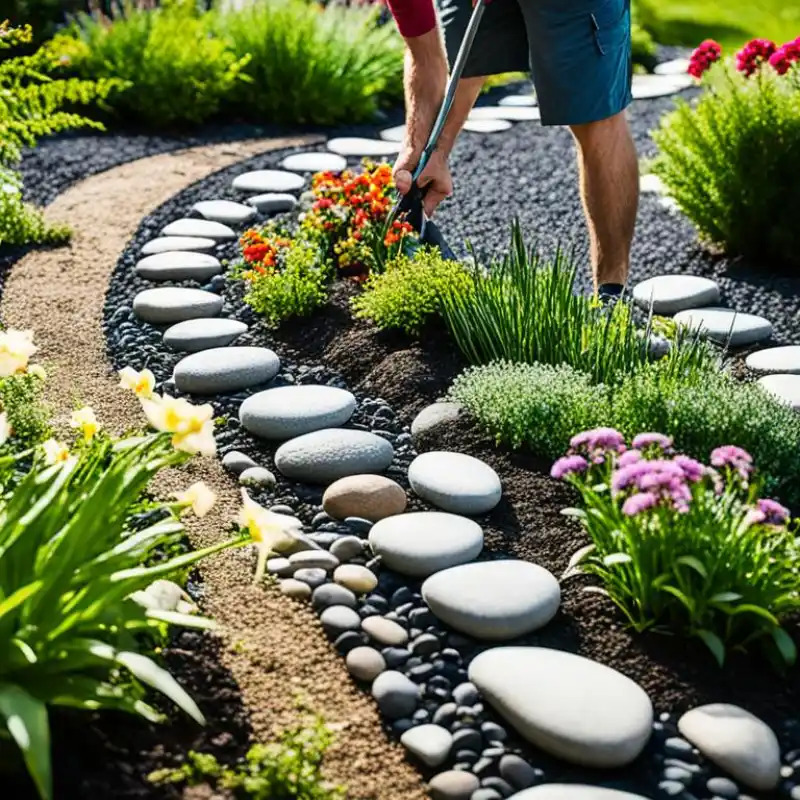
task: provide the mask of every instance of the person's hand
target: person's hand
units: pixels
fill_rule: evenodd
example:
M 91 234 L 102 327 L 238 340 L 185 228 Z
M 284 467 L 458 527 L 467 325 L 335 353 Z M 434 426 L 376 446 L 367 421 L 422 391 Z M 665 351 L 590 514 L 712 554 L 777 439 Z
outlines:
M 453 184 L 446 155 L 442 152 L 437 150 L 431 156 L 418 181 L 420 189 L 429 188 L 423 200 L 423 207 L 427 217 L 431 218 L 441 201 L 453 194 Z M 395 184 L 400 194 L 405 195 L 410 191 L 412 184 L 412 174 L 418 162 L 418 157 L 409 147 L 403 147 L 394 165 L 393 174 Z

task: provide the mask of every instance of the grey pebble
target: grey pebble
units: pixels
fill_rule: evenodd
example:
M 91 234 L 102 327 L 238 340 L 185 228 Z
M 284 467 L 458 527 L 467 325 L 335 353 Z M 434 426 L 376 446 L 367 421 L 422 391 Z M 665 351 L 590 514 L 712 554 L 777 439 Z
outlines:
M 464 749 L 470 750 L 476 752 L 480 752 L 482 748 L 483 744 L 482 738 L 478 732 L 472 728 L 463 728 L 456 731 L 454 735 L 454 748 L 459 750 Z
M 295 510 L 290 506 L 284 504 L 272 505 L 269 510 L 275 513 L 290 515 L 294 516 Z
M 363 647 L 356 647 L 348 652 L 346 658 L 346 665 L 351 675 L 360 680 L 371 682 L 380 674 L 385 671 L 386 665 L 385 661 L 380 653 L 372 648 Z
M 739 790 L 737 784 L 725 777 L 713 777 L 707 781 L 706 788 L 713 794 L 723 798 L 730 798 L 730 800 L 736 800 L 739 796 Z
M 501 777 L 491 776 L 481 780 L 481 786 L 485 788 L 490 788 L 495 790 L 503 797 L 509 797 L 514 793 L 514 789 L 505 781 Z
M 434 714 L 433 721 L 438 724 L 448 728 L 456 719 L 456 703 L 445 703 L 438 708 Z
M 429 783 L 429 790 L 432 800 L 470 800 L 473 793 L 480 788 L 478 779 L 469 773 L 464 771 L 449 770 L 436 775 Z
M 254 460 L 245 454 L 236 450 L 232 450 L 225 454 L 222 459 L 222 465 L 231 473 L 238 476 L 246 470 L 250 468 L 258 466 Z
M 280 583 L 280 589 L 281 593 L 294 599 L 303 600 L 307 600 L 311 595 L 311 589 L 307 584 L 293 578 L 285 578 Z
M 338 558 L 325 550 L 307 550 L 292 554 L 289 558 L 289 562 L 299 569 L 320 569 L 326 572 L 332 572 L 339 564 Z
M 667 780 L 659 782 L 658 787 L 663 794 L 668 797 L 673 797 L 682 795 L 686 788 L 683 783 L 677 781 Z
M 475 774 L 480 776 L 490 771 L 494 767 L 494 762 L 491 758 L 480 757 L 478 761 L 473 765 L 472 770 Z
M 348 535 L 337 539 L 330 547 L 330 552 L 343 563 L 347 562 L 360 555 L 364 552 L 364 544 L 363 540 L 357 537 Z
M 257 466 L 245 468 L 239 475 L 239 484 L 246 486 L 252 486 L 262 488 L 273 488 L 276 484 L 276 479 L 273 473 L 263 467 Z
M 507 732 L 501 725 L 488 721 L 481 724 L 481 731 L 483 735 L 488 742 L 504 742 L 507 738 Z M 482 703 L 478 710 L 477 705 L 473 706 L 473 713 L 479 714 L 483 712 Z
M 326 570 L 317 568 L 303 568 L 297 570 L 294 574 L 294 578 L 302 581 L 308 584 L 313 589 L 314 589 L 326 582 L 327 578 Z
M 348 517 L 343 521 L 350 529 L 356 532 L 365 534 L 369 533 L 374 525 L 374 523 L 368 520 L 358 517 Z
M 664 779 L 671 781 L 678 781 L 687 786 L 692 782 L 692 773 L 689 771 L 680 767 L 667 767 L 663 772 Z
M 503 778 L 518 791 L 528 788 L 540 782 L 544 776 L 541 770 L 536 769 L 518 755 L 512 754 L 508 754 L 501 758 L 499 764 L 499 771 L 502 778 Z
M 413 714 L 417 707 L 420 695 L 418 686 L 400 672 L 389 670 L 378 676 L 373 683 L 371 691 L 382 713 L 390 719 L 399 719 Z
M 291 576 L 295 573 L 295 568 L 288 559 L 279 557 L 277 558 L 268 559 L 266 565 L 267 573 L 273 575 L 286 578 Z
M 349 608 L 355 609 L 357 602 L 355 594 L 350 590 L 343 586 L 333 583 L 328 583 L 318 586 L 314 591 L 312 597 L 312 605 L 315 609 L 320 610 L 336 605 L 345 606 Z
M 401 666 L 407 662 L 410 656 L 410 652 L 406 648 L 388 647 L 381 651 L 387 663 L 391 668 L 395 668 Z
M 362 632 L 350 630 L 343 633 L 335 640 L 334 645 L 339 653 L 346 655 L 355 648 L 367 645 L 367 637 Z
M 483 787 L 479 789 L 472 794 L 470 800 L 497 800 L 503 797 L 496 789 Z
M 358 630 L 361 624 L 360 616 L 350 607 L 343 605 L 333 605 L 325 609 L 320 616 L 320 621 L 324 629 L 329 636 L 334 639 L 345 632 Z
M 412 641 L 410 648 L 415 655 L 430 655 L 440 650 L 441 646 L 437 637 L 431 634 L 426 633 Z
M 470 682 L 465 682 L 453 688 L 453 698 L 458 705 L 463 706 L 470 706 L 480 700 L 480 694 L 476 686 Z
M 458 750 L 455 755 L 455 759 L 459 762 L 467 763 L 471 765 L 478 761 L 479 755 L 472 750 L 465 749 L 461 750 Z

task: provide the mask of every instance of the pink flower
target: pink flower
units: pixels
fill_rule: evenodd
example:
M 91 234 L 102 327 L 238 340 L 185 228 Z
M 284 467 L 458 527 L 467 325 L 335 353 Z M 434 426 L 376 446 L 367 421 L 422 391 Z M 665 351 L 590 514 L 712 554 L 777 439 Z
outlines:
M 744 469 L 749 472 L 752 468 L 752 456 L 746 451 L 734 445 L 720 446 L 711 452 L 711 464 L 717 468 L 728 466 L 737 469 Z
M 769 59 L 769 63 L 779 75 L 784 75 L 791 69 L 792 65 L 800 60 L 800 37 L 783 45 L 772 54 Z
M 643 457 L 640 451 L 633 449 L 627 451 L 621 455 L 617 461 L 617 465 L 620 469 L 642 461 Z
M 579 455 L 571 455 L 559 459 L 555 462 L 551 470 L 551 476 L 556 479 L 563 479 L 571 475 L 585 472 L 588 468 L 588 463 L 586 459 Z
M 758 509 L 764 516 L 764 520 L 767 524 L 782 525 L 786 523 L 789 519 L 789 510 L 777 502 L 770 499 L 760 499 L 757 503 Z
M 623 504 L 622 511 L 626 516 L 635 516 L 656 506 L 658 502 L 657 496 L 650 493 L 637 493 L 628 498 Z
M 673 440 L 669 437 L 660 433 L 640 433 L 632 440 L 632 448 L 645 449 L 649 447 L 656 447 L 663 451 L 668 452 L 672 449 Z
M 677 455 L 672 461 L 679 466 L 687 480 L 691 482 L 696 482 L 701 480 L 706 471 L 706 467 L 701 462 L 684 455 Z
M 754 74 L 764 62 L 768 61 L 777 49 L 776 44 L 770 40 L 764 39 L 753 39 L 740 50 L 736 56 L 736 69 L 749 77 Z
M 713 63 L 720 60 L 722 51 L 720 45 L 713 40 L 708 39 L 701 43 L 691 55 L 688 70 L 689 74 L 698 79 L 708 70 Z
M 623 452 L 625 447 L 624 439 L 623 435 L 614 429 L 610 428 L 598 428 L 585 431 L 573 437 L 570 443 L 572 448 L 576 449 L 586 446 L 591 452 L 598 449 L 607 450 L 614 450 L 618 452 Z

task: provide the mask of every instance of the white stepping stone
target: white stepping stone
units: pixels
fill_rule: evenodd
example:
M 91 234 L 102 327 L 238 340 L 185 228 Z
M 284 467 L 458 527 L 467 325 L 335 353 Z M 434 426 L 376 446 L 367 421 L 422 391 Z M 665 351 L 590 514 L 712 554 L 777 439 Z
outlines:
M 298 481 L 316 484 L 327 484 L 344 477 L 357 474 L 380 473 L 389 467 L 394 457 L 394 448 L 387 440 L 370 432 L 340 428 L 334 428 L 312 432 L 290 440 L 279 447 L 275 455 L 276 468 L 286 477 Z
M 462 128 L 466 131 L 478 133 L 493 133 L 502 132 L 510 129 L 512 125 L 511 121 L 500 119 L 477 119 L 473 120 L 467 120 Z
M 772 374 L 761 378 L 756 382 L 760 385 L 768 392 L 781 402 L 788 405 L 795 410 L 800 410 L 800 374 Z
M 747 356 L 745 365 L 756 372 L 777 373 L 800 374 L 800 345 L 789 345 L 756 351 Z
M 166 345 L 176 351 L 192 353 L 214 348 L 225 347 L 230 344 L 247 330 L 247 325 L 237 320 L 222 318 L 200 318 L 183 321 L 172 326 L 164 333 L 163 340 Z
M 441 512 L 412 512 L 386 518 L 377 522 L 369 532 L 369 542 L 375 554 L 381 556 L 384 564 L 402 574 L 414 577 L 425 578 L 441 570 L 474 560 L 480 553 L 483 547 L 483 531 L 477 523 L 468 518 Z
M 669 196 L 663 195 L 658 197 L 658 204 L 667 211 L 671 213 L 680 213 L 680 208 L 676 200 Z
M 400 125 L 382 130 L 379 134 L 380 138 L 389 141 L 402 143 L 405 136 L 405 125 Z
M 167 251 L 158 254 L 147 256 L 136 263 L 135 270 L 140 277 L 154 282 L 169 281 L 197 280 L 202 282 L 222 272 L 222 266 L 219 260 L 213 256 L 204 253 L 187 251 Z
M 332 139 L 327 142 L 327 148 L 333 153 L 346 157 L 385 157 L 396 155 L 400 148 L 400 143 L 382 139 L 372 139 L 357 137 L 341 137 Z
M 633 298 L 638 305 L 646 309 L 653 307 L 653 313 L 661 315 L 671 315 L 687 309 L 695 309 L 720 302 L 720 287 L 714 280 L 698 276 L 679 274 L 657 276 L 638 283 L 633 289 Z
M 720 307 L 690 309 L 681 311 L 674 316 L 675 322 L 692 330 L 699 331 L 701 335 L 722 344 L 729 342 L 730 346 L 737 347 L 755 343 L 769 338 L 773 331 L 772 324 L 763 317 Z
M 186 218 L 171 222 L 162 230 L 162 236 L 172 236 L 203 237 L 218 240 L 228 240 L 237 238 L 236 232 L 226 225 L 211 220 Z
M 513 800 L 649 800 L 643 796 L 619 790 L 592 786 L 584 784 L 557 784 L 544 784 L 526 789 L 513 795 Z
M 685 75 L 634 75 L 632 82 L 632 95 L 635 100 L 658 98 L 673 95 L 693 85 L 693 79 L 687 74 Z
M 281 170 L 268 170 L 248 171 L 234 178 L 232 185 L 234 189 L 242 191 L 260 193 L 272 192 L 285 193 L 297 191 L 303 188 L 306 180 L 301 176 L 294 173 Z
M 679 58 L 660 63 L 654 69 L 654 73 L 658 75 L 687 75 L 690 62 L 689 59 L 683 58 Z
M 141 319 L 152 324 L 172 324 L 191 319 L 217 316 L 222 310 L 223 300 L 219 295 L 199 289 L 176 287 L 161 287 L 144 290 L 137 294 L 133 301 L 133 311 Z
M 488 512 L 499 503 L 502 493 L 501 482 L 496 472 L 486 463 L 469 455 L 454 452 L 434 451 L 419 455 L 411 463 L 408 470 L 409 483 L 416 494 L 444 510 L 454 513 L 472 515 Z
M 246 200 L 247 203 L 253 206 L 259 211 L 266 214 L 273 214 L 291 211 L 297 206 L 298 202 L 296 198 L 291 194 L 269 192 L 251 197 Z
M 453 738 L 451 733 L 444 727 L 434 724 L 422 724 L 405 731 L 400 738 L 401 744 L 410 752 L 430 767 L 440 766 L 447 760 L 453 745 Z
M 176 236 L 164 236 L 149 241 L 143 246 L 141 251 L 142 255 L 150 255 L 172 251 L 204 251 L 213 249 L 217 244 L 214 239 L 202 237 Z
M 256 214 L 256 210 L 250 206 L 227 200 L 199 201 L 193 205 L 192 209 L 208 220 L 231 225 L 240 225 L 252 219 Z
M 653 708 L 649 697 L 638 684 L 615 670 L 586 658 L 568 652 L 538 647 L 498 647 L 481 653 L 469 664 L 469 678 L 483 694 L 485 700 L 523 736 L 537 747 L 564 760 L 586 767 L 612 768 L 625 766 L 637 758 L 650 738 L 653 720 Z
M 260 392 L 246 399 L 240 407 L 239 418 L 243 427 L 249 432 L 264 439 L 285 440 L 321 429 L 341 427 L 349 421 L 356 407 L 356 399 L 351 392 L 339 388 L 317 385 L 279 387 Z
M 175 367 L 174 376 L 175 385 L 182 392 L 207 395 L 235 392 L 247 388 L 265 383 L 275 377 L 280 367 L 280 360 L 273 351 L 263 347 L 231 346 L 200 351 L 184 357 Z
M 340 172 L 346 169 L 347 163 L 345 158 L 334 153 L 312 152 L 310 153 L 298 153 L 287 156 L 281 163 L 282 168 L 290 171 L 314 173 L 321 172 Z
M 646 193 L 665 194 L 666 188 L 661 178 L 653 173 L 648 173 L 640 176 L 639 186 L 642 193 Z
M 781 765 L 779 743 L 772 729 L 759 718 L 742 708 L 727 704 L 710 704 L 693 709 L 684 714 L 678 721 L 678 729 L 683 736 L 699 749 L 701 753 L 731 775 L 735 779 L 758 791 L 771 791 L 779 782 Z
M 540 120 L 541 116 L 539 107 L 518 107 L 496 106 L 482 106 L 473 109 L 470 113 L 468 118 L 471 122 L 472 120 L 501 119 L 515 121 L 531 121 Z
M 532 107 L 538 105 L 538 100 L 536 96 L 532 94 L 520 94 L 507 96 L 498 101 L 498 105 L 505 107 Z
M 523 560 L 498 560 L 466 564 L 441 571 L 428 578 L 422 585 L 423 598 L 435 615 L 455 629 L 480 639 L 501 641 L 511 639 L 537 630 L 545 625 L 555 616 L 561 601 L 559 582 L 549 571 L 538 565 Z

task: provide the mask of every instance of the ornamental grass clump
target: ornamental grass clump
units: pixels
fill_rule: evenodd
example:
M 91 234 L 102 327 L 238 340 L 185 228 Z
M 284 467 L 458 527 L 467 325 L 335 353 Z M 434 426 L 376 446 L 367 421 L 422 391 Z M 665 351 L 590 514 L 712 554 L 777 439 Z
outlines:
M 695 102 L 678 101 L 677 109 L 665 116 L 652 136 L 659 149 L 651 171 L 662 179 L 670 195 L 697 228 L 703 242 L 730 255 L 754 258 L 774 269 L 795 269 L 800 265 L 800 237 L 792 177 L 800 172 L 800 38 L 780 46 L 766 39 L 755 39 L 738 52 L 733 62 L 723 59 L 721 47 L 711 39 L 701 44 L 691 57 L 689 71 L 700 82 L 703 92 Z
M 762 495 L 762 481 L 755 475 L 752 455 L 737 446 L 715 447 L 707 464 L 674 451 L 671 438 L 659 433 L 638 433 L 628 447 L 622 434 L 610 427 L 584 431 L 573 438 L 568 454 L 553 465 L 552 476 L 572 483 L 581 496 L 582 508 L 563 512 L 580 520 L 592 543 L 574 555 L 567 574 L 584 573 L 598 577 L 603 585 L 589 588 L 609 596 L 637 633 L 649 630 L 701 638 L 721 666 L 730 651 L 762 647 L 777 665 L 794 664 L 797 647 L 781 624 L 800 608 L 800 576 L 795 526 L 790 525 L 788 509 Z

